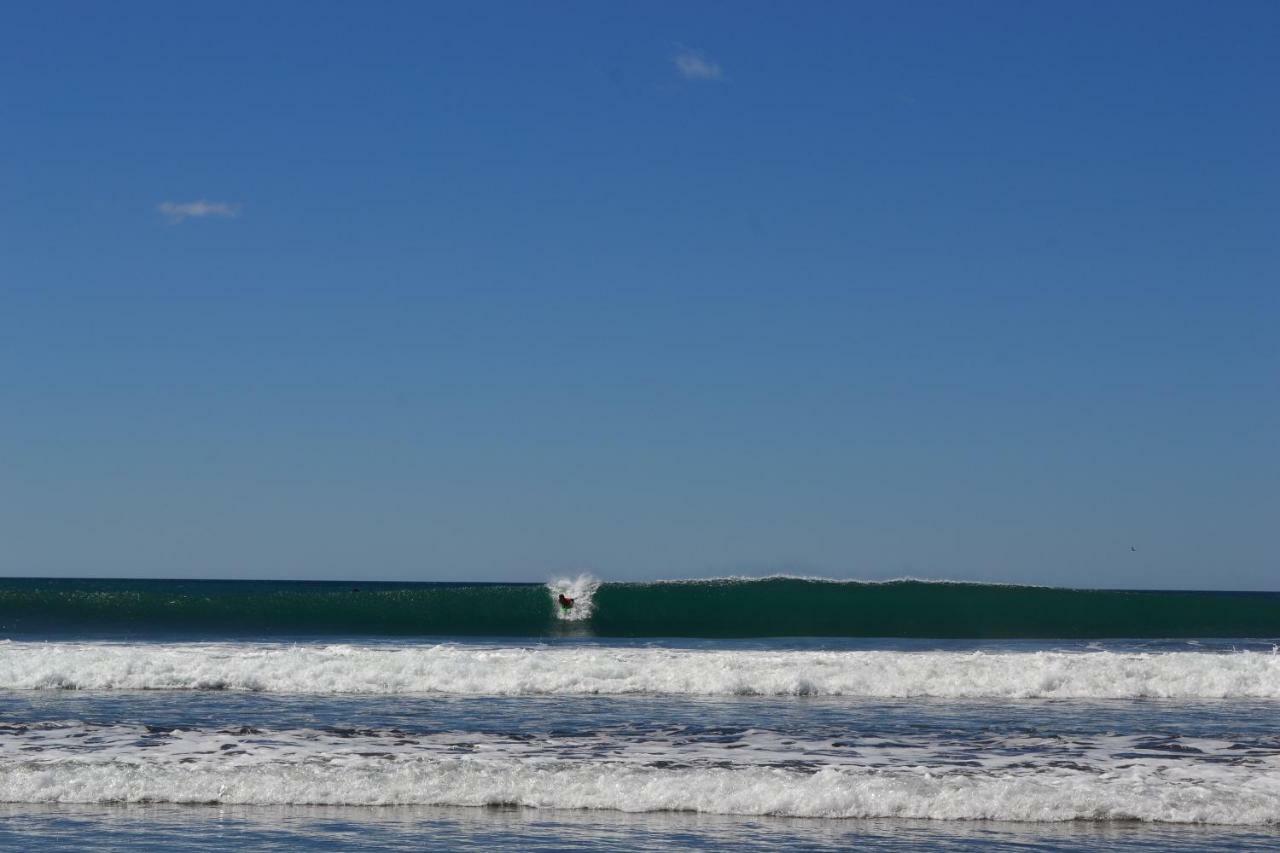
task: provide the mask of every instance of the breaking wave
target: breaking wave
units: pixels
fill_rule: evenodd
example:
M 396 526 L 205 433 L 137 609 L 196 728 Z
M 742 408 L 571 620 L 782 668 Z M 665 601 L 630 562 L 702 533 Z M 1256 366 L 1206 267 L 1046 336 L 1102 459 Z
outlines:
M 364 636 L 617 637 L 910 637 L 1012 639 L 1250 637 L 1280 637 L 1280 593 L 1256 593 L 1082 590 L 1026 586 L 904 580 L 873 583 L 784 577 L 604 584 L 586 575 L 543 584 L 274 582 L 0 579 L 0 636 L 360 637 Z M 559 592 L 577 600 L 573 608 L 565 611 L 555 603 Z

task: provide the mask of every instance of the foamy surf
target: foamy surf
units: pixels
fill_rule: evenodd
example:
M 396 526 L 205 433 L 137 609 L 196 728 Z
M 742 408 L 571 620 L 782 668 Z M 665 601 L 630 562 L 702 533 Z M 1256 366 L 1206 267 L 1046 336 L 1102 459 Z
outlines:
M 0 644 L 0 690 L 220 690 L 323 694 L 587 695 L 915 697 L 1008 699 L 1280 699 L 1280 654 L 1252 652 L 968 652 L 704 650 L 589 646 L 507 647 L 460 645 L 291 645 L 266 643 L 168 644 L 11 642 Z
M 604 809 L 630 812 L 681 811 L 736 815 L 830 818 L 922 818 L 943 820 L 1090 821 L 1131 820 L 1171 823 L 1273 824 L 1280 820 L 1280 777 L 1273 766 L 1130 767 L 1101 772 L 1058 767 L 985 772 L 966 768 L 904 768 L 826 767 L 810 772 L 770 767 L 695 766 L 677 769 L 624 763 L 334 754 L 260 760 L 223 753 L 186 763 L 137 757 L 99 762 L 86 759 L 5 761 L 0 767 L 0 801 L 12 803 L 143 803 L 390 806 L 395 805 L 517 806 L 564 809 Z

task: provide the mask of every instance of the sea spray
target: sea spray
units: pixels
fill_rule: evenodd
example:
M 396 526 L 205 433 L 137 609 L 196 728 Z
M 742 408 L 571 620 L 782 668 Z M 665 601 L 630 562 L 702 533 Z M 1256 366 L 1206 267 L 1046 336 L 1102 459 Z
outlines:
M 600 581 L 591 575 L 584 573 L 571 578 L 567 577 L 558 578 L 548 582 L 546 586 L 554 606 L 554 611 L 558 619 L 569 622 L 586 622 L 590 620 L 594 610 L 594 596 L 600 585 Z M 561 606 L 559 599 L 561 595 L 573 602 L 570 607 Z

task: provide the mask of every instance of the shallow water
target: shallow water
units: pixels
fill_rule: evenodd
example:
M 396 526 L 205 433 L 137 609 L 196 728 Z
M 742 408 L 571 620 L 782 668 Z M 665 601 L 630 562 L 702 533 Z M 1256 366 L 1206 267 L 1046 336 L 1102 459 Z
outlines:
M 126 806 L 0 806 L 0 849 L 65 851 L 94 850 L 132 851 L 347 850 L 490 850 L 494 849 L 640 851 L 660 849 L 729 849 L 746 851 L 865 849 L 964 851 L 998 849 L 1027 851 L 1194 850 L 1214 851 L 1273 850 L 1280 844 L 1280 833 L 1264 827 L 1237 828 L 1154 825 L 1130 822 L 1014 823 L 985 821 L 879 820 L 843 821 L 777 818 L 743 818 L 687 813 L 626 813 L 506 808 L 394 807 L 375 809 L 345 807 L 275 807 L 139 805 Z

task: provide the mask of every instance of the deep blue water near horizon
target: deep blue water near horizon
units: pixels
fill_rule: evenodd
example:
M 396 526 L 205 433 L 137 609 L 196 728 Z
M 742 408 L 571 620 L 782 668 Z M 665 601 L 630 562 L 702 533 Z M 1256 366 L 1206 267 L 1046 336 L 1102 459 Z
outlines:
M 1280 848 L 1280 661 L 1274 636 L 1127 638 L 717 637 L 595 636 L 590 622 L 610 601 L 579 578 L 565 584 L 593 614 L 570 620 L 549 605 L 557 587 L 535 588 L 546 601 L 545 618 L 569 622 L 534 636 L 293 631 L 264 633 L 185 631 L 165 617 L 131 630 L 105 630 L 101 598 L 83 625 L 8 626 L 0 640 L 0 850 L 223 850 L 686 849 L 821 849 L 1228 850 Z

